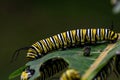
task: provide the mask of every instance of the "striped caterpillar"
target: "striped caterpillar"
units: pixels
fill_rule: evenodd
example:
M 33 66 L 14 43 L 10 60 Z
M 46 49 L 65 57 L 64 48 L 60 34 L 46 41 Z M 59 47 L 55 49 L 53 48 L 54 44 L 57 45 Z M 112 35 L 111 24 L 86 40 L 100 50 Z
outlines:
M 89 45 L 94 44 L 95 44 L 103 42 L 112 42 L 112 43 L 116 42 L 118 38 L 118 34 L 113 31 L 109 29 L 104 28 L 100 28 L 94 29 L 95 28 L 92 28 L 88 29 L 80 29 L 72 30 L 61 33 L 42 40 L 38 41 L 29 47 L 21 48 L 17 50 L 16 51 L 13 55 L 13 57 L 11 57 L 16 59 L 19 53 L 19 51 L 24 50 L 28 50 L 26 58 L 27 56 L 27 59 L 32 60 L 34 60 L 40 58 L 45 55 L 49 53 L 51 51 L 57 50 L 63 48 L 61 49 L 68 48 L 76 46 L 81 46 L 91 44 Z

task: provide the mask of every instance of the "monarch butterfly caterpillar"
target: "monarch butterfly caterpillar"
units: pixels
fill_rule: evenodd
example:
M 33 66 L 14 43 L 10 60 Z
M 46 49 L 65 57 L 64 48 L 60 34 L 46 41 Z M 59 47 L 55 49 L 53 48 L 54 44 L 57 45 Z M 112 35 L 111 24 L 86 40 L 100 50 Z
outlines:
M 90 44 L 94 44 L 104 42 L 116 42 L 118 38 L 118 34 L 113 31 L 109 29 L 102 28 L 98 28 L 96 29 L 92 28 L 90 29 L 79 29 L 67 31 L 53 36 L 45 39 L 43 39 L 39 41 L 38 41 L 32 45 L 33 46 L 23 48 L 16 50 L 17 51 L 13 54 L 12 59 L 13 61 L 15 57 L 15 59 L 16 59 L 19 53 L 19 51 L 24 50 L 28 50 L 27 55 L 27 57 L 26 55 L 27 59 L 32 60 L 37 59 L 45 55 L 49 52 L 55 50 L 63 48 L 69 48 L 75 46 L 81 46 Z
M 60 80 L 80 80 L 80 76 L 78 72 L 79 71 L 77 71 L 74 69 L 69 69 L 65 71 L 60 78 Z
M 119 64 L 118 66 L 118 56 L 113 56 L 115 57 L 112 57 L 109 61 L 97 74 L 93 79 L 94 80 L 109 80 L 109 77 L 112 72 L 114 72 L 117 77 L 119 76 L 119 72 L 117 68 L 119 66 L 120 66 Z
M 36 79 L 39 80 L 45 80 L 52 77 L 53 76 L 57 73 L 61 72 L 62 71 L 68 67 L 68 63 L 61 58 L 55 58 L 48 60 L 44 63 L 43 63 L 39 69 L 40 73 L 40 76 Z M 35 71 L 36 70 L 30 69 L 29 67 L 24 71 L 22 72 L 21 76 L 21 80 L 28 80 L 29 79 L 34 75 Z

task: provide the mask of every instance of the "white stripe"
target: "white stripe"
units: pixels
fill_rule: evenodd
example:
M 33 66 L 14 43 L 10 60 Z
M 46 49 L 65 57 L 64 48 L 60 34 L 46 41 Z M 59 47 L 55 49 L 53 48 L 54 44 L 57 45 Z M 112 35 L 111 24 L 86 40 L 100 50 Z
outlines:
M 61 34 L 57 34 L 57 35 L 60 40 L 61 41 L 62 41 L 60 35 Z
M 52 42 L 53 44 L 54 42 L 52 38 L 51 36 L 50 39 Z
M 82 33 L 82 29 L 80 29 L 80 36 L 81 38 L 80 39 L 82 40 L 82 35 L 83 37 Z
M 47 39 L 44 40 L 47 42 L 47 43 L 50 49 L 50 45 Z
M 38 50 L 33 44 L 32 47 L 34 47 L 38 52 Z
M 62 39 L 64 43 L 65 42 L 64 38 L 61 32 Z
M 54 40 L 57 45 L 57 42 L 55 38 L 53 37 Z
M 67 33 L 67 35 L 70 41 L 72 41 L 70 39 L 70 35 L 68 30 Z
M 37 54 L 29 53 L 27 53 L 28 58 L 30 56 L 36 56 L 37 58 Z
M 88 29 L 88 36 L 90 39 L 90 29 Z
M 79 32 L 79 29 L 77 29 L 77 35 L 80 40 Z
M 100 34 L 99 29 L 98 27 L 97 32 L 98 37 L 100 37 L 99 32 Z
M 41 48 L 41 45 L 38 41 L 37 43 Z
M 44 51 L 44 46 L 41 42 L 37 42 L 41 49 Z M 39 51 L 41 52 L 40 49 Z M 40 45 L 40 43 L 41 43 L 41 44 Z
M 47 45 L 46 41 L 43 39 L 42 41 Z

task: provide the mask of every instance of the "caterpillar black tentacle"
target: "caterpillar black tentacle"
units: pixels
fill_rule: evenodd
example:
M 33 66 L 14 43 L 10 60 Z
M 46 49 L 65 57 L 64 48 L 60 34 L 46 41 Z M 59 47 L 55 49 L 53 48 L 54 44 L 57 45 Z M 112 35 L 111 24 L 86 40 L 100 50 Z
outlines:
M 21 50 L 27 50 L 33 47 L 29 46 L 28 46 L 26 47 L 20 48 L 16 50 L 12 56 L 11 61 L 9 62 L 13 62 L 13 60 L 16 60 Z
M 96 29 L 93 28 L 89 29 L 79 29 L 67 31 L 53 36 L 45 39 L 41 39 L 43 40 L 38 41 L 32 45 L 32 47 L 28 49 L 27 55 L 26 57 L 31 60 L 34 60 L 39 58 L 45 55 L 49 52 L 55 50 L 64 48 L 68 48 L 78 46 L 82 46 L 88 44 L 96 44 L 104 42 L 113 42 L 113 43 L 117 41 L 118 37 L 118 34 L 113 31 L 109 29 L 102 28 L 98 28 Z M 18 51 L 20 51 L 19 49 Z

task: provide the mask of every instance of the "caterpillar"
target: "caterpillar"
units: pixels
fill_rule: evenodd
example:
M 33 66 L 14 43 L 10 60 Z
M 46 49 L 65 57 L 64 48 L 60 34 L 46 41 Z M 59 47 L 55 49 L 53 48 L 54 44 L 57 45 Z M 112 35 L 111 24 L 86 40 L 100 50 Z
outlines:
M 67 70 L 61 75 L 60 80 L 80 80 L 80 76 L 78 72 L 79 71 L 77 71 L 74 69 L 69 69 Z
M 104 28 L 100 28 L 94 29 L 95 28 L 92 28 L 88 29 L 79 29 L 67 31 L 56 35 L 50 37 L 45 39 L 43 39 L 34 43 L 34 44 L 28 47 L 18 49 L 13 55 L 12 58 L 14 61 L 14 57 L 16 59 L 18 55 L 21 50 L 28 50 L 26 58 L 27 56 L 27 59 L 32 60 L 34 60 L 40 58 L 45 55 L 49 53 L 48 52 L 59 49 L 63 48 L 62 49 L 73 47 L 76 46 L 88 45 L 88 44 L 92 45 L 90 44 L 95 44 L 105 42 L 112 42 L 112 43 L 116 42 L 118 38 L 118 34 L 116 33 L 112 30 Z
M 109 61 L 97 74 L 93 79 L 94 80 L 109 80 L 109 77 L 112 72 L 114 72 L 117 77 L 119 77 L 119 74 L 120 76 L 118 69 L 117 68 L 118 64 L 117 66 L 118 62 L 117 61 L 118 56 L 113 56 L 115 57 L 112 57 Z
M 36 79 L 39 80 L 45 80 L 52 77 L 53 76 L 57 73 L 61 72 L 62 71 L 68 67 L 68 63 L 61 58 L 55 58 L 48 60 L 43 64 L 41 66 L 39 70 L 40 72 L 40 76 Z M 28 67 L 27 69 L 22 72 L 21 76 L 21 80 L 28 80 L 29 79 L 34 75 L 35 71 L 36 70 L 31 69 Z

